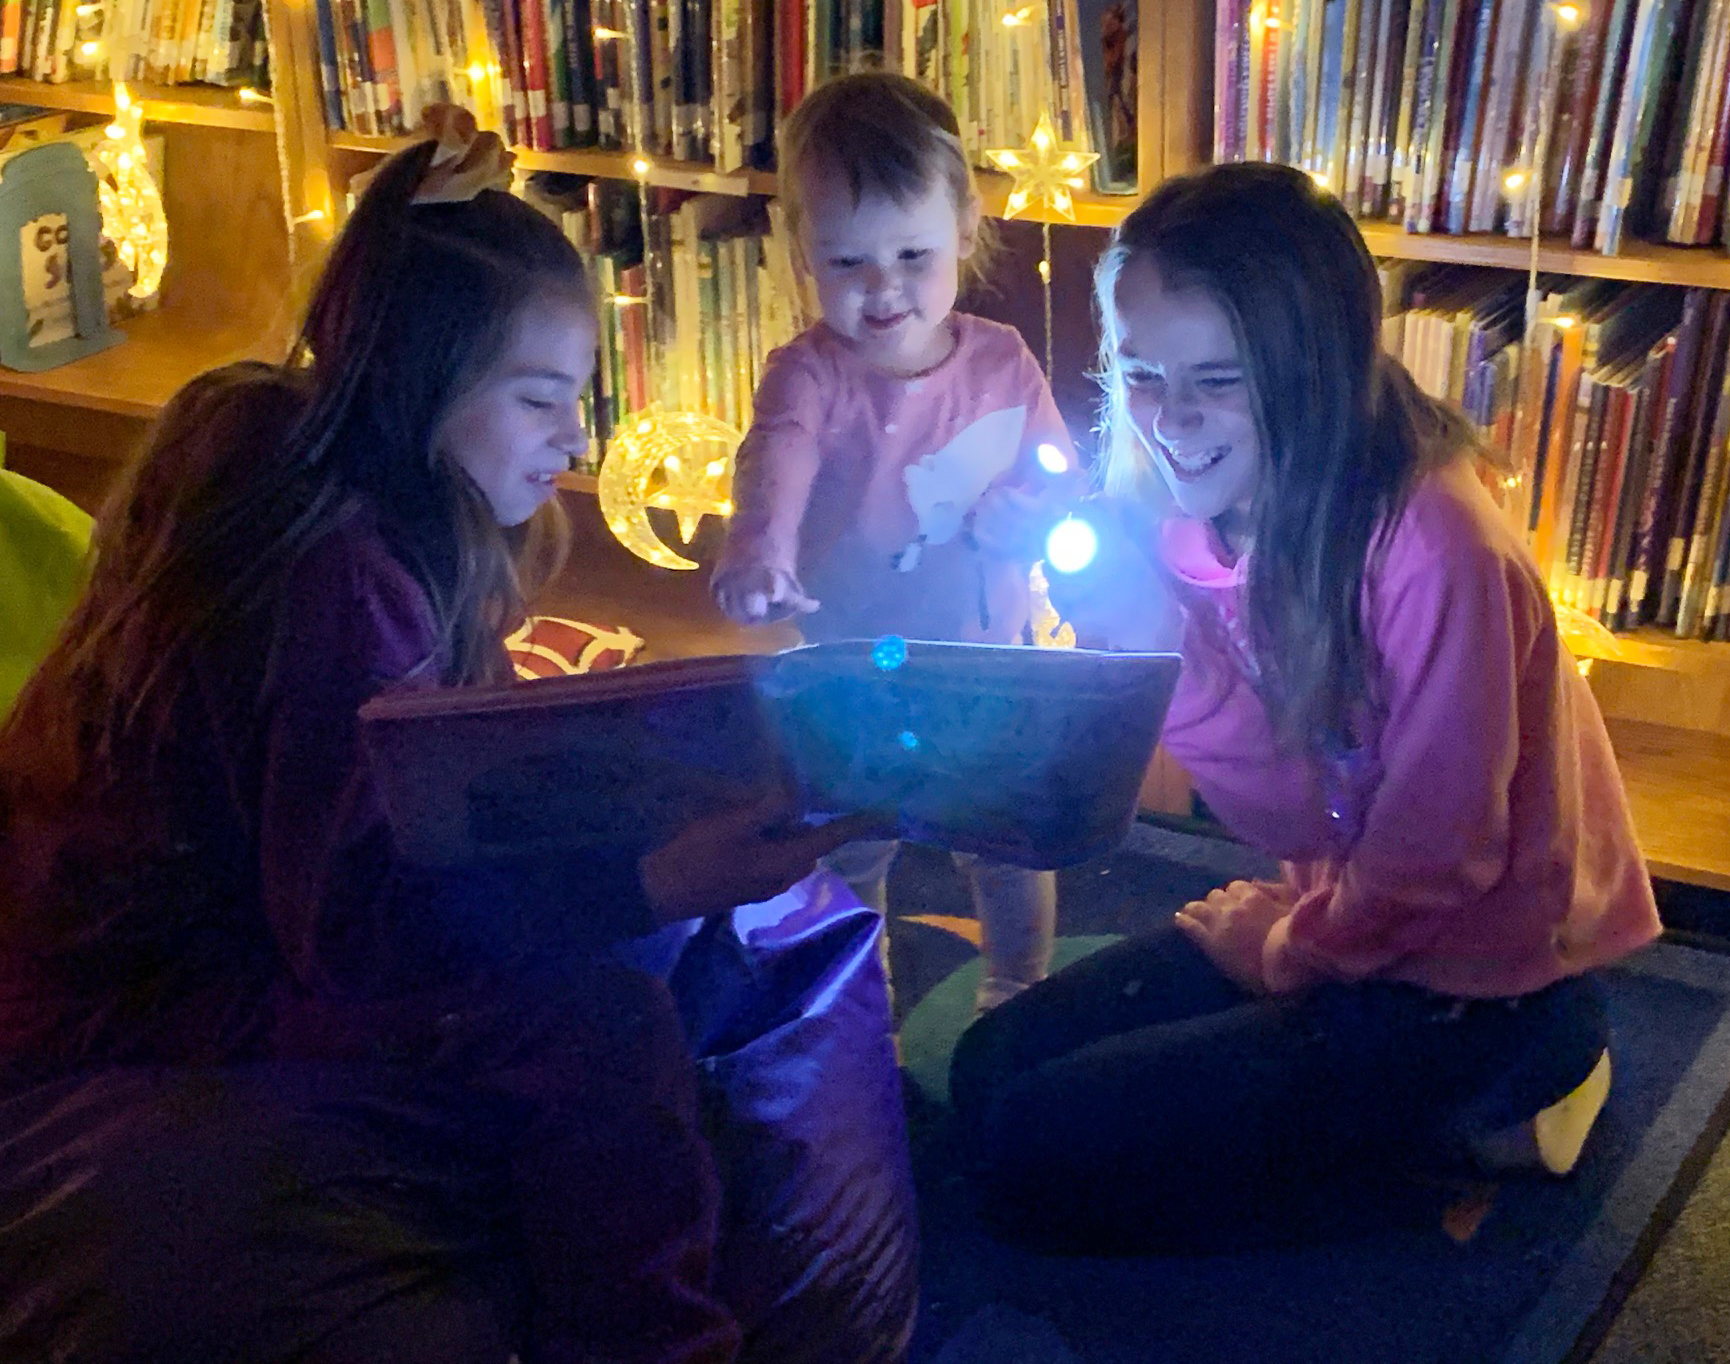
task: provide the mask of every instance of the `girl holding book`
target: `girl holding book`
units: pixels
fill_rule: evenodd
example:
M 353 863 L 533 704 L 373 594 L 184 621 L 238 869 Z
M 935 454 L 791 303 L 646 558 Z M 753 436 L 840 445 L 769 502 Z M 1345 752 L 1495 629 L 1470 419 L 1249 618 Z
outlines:
M 129 486 L 101 521 L 88 591 L 0 738 L 0 1283 L 23 1287 L 0 1311 L 0 1353 L 10 1358 L 243 1358 L 729 1361 L 740 1332 L 708 1283 L 719 1201 L 678 1016 L 662 984 L 602 960 L 612 941 L 780 893 L 858 829 L 787 828 L 772 810 L 744 810 L 694 825 L 659 849 L 624 846 L 578 865 L 476 865 L 434 873 L 395 857 L 355 715 L 379 691 L 507 679 L 502 636 L 520 617 L 533 544 L 554 499 L 553 479 L 586 444 L 576 402 L 595 362 L 595 305 L 578 255 L 553 224 L 509 193 L 510 155 L 460 110 L 428 115 L 435 135 L 382 163 L 334 248 L 288 366 L 240 365 L 196 379 L 172 401 Z
M 1009 644 L 1021 641 L 1028 623 L 1030 558 L 998 531 L 1058 492 L 1077 467 L 1072 446 L 1040 368 L 1014 329 L 954 310 L 963 270 L 977 263 L 982 231 L 980 201 L 953 111 L 912 79 L 888 73 L 863 73 L 828 82 L 802 101 L 778 133 L 780 192 L 800 268 L 815 290 L 822 319 L 772 355 L 754 401 L 754 420 L 737 456 L 733 515 L 712 585 L 727 615 L 745 624 L 796 618 L 810 641 L 883 636 Z M 957 855 L 980 921 L 985 971 L 977 1002 L 987 1009 L 1046 975 L 1056 915 L 1053 876 Z M 830 863 L 866 902 L 883 911 L 895 842 L 868 842 L 844 849 Z
M 1108 437 L 1107 491 L 1122 532 L 1101 568 L 1110 590 L 1053 583 L 1058 605 L 1092 645 L 1182 649 L 1184 670 L 1163 737 L 1211 808 L 1239 838 L 1283 862 L 1278 880 L 1234 883 L 1178 910 L 1167 927 L 1102 950 L 1015 999 L 965 1034 L 953 1060 L 952 1090 L 994 1205 L 1013 1226 L 1099 1245 L 1195 1236 L 1221 1224 L 1254 1224 L 1293 1195 L 1342 1175 L 1458 1156 L 1571 1168 L 1609 1076 L 1605 1017 L 1593 972 L 1654 938 L 1660 927 L 1613 755 L 1593 698 L 1565 650 L 1538 570 L 1477 479 L 1474 436 L 1459 414 L 1425 396 L 1381 345 L 1376 267 L 1344 208 L 1297 169 L 1248 163 L 1214 168 L 1165 183 L 1123 221 L 1097 270 Z

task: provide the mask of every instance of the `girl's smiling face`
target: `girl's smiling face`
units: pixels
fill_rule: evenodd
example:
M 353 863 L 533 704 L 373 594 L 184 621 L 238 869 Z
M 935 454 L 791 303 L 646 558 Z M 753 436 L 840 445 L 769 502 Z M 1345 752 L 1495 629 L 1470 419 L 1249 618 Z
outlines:
M 501 527 L 526 521 L 557 492 L 554 481 L 589 444 L 577 402 L 594 369 L 598 327 L 589 306 L 576 300 L 534 299 L 521 308 L 504 353 L 477 384 L 453 403 L 441 423 L 434 447 L 464 470 L 485 499 Z
M 1210 521 L 1228 513 L 1249 514 L 1258 490 L 1262 465 L 1261 440 L 1245 364 L 1227 313 L 1213 297 L 1199 289 L 1168 290 L 1156 266 L 1144 256 L 1127 260 L 1118 276 L 1114 296 L 1118 364 L 1125 388 L 1129 416 L 1139 438 L 1159 468 L 1180 509 L 1189 516 Z

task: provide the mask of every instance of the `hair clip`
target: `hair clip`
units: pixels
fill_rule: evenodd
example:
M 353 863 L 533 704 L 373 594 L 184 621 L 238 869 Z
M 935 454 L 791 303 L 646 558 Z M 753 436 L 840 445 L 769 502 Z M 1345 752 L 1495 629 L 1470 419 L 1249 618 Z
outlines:
M 414 205 L 470 202 L 485 190 L 510 190 L 515 157 L 495 131 L 480 131 L 472 112 L 459 106 L 441 103 L 427 106 L 423 112 L 422 129 L 436 144 L 435 152 L 410 201 Z M 375 168 L 353 178 L 350 187 L 357 196 L 363 194 L 379 170 Z

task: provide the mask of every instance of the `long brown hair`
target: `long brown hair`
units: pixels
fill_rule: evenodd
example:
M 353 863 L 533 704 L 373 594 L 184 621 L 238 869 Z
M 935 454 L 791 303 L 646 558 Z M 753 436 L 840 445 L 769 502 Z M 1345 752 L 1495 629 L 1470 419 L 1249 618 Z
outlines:
M 272 610 L 285 577 L 309 548 L 363 505 L 426 592 L 442 637 L 441 680 L 454 683 L 493 679 L 504 662 L 499 639 L 522 614 L 525 585 L 518 565 L 531 560 L 550 572 L 563 531 L 543 517 L 518 531 L 504 531 L 462 469 L 434 448 L 435 434 L 451 404 L 483 377 L 527 299 L 561 295 L 593 307 L 580 256 L 553 223 L 508 193 L 487 189 L 466 203 L 414 205 L 411 200 L 435 149 L 425 141 L 384 161 L 334 245 L 286 364 L 234 366 L 196 378 L 167 405 L 144 455 L 97 521 L 88 590 L 0 734 L 0 796 L 24 777 L 61 792 L 127 733 L 158 740 L 200 648 Z
M 1382 297 L 1377 269 L 1355 225 L 1339 202 L 1298 169 L 1268 163 L 1216 166 L 1165 182 L 1121 222 L 1096 270 L 1096 299 L 1102 323 L 1104 477 L 1108 490 L 1129 494 L 1147 485 L 1147 459 L 1132 431 L 1117 353 L 1115 291 L 1124 265 L 1132 258 L 1150 260 L 1170 289 L 1199 288 L 1219 304 L 1231 323 L 1244 364 L 1260 436 L 1262 464 L 1252 523 L 1244 615 L 1258 685 L 1278 737 L 1300 751 L 1346 747 L 1363 738 L 1364 719 L 1379 710 L 1380 663 L 1364 624 L 1364 585 L 1420 474 L 1454 455 L 1481 446 L 1464 415 L 1422 393 L 1398 360 L 1381 350 Z

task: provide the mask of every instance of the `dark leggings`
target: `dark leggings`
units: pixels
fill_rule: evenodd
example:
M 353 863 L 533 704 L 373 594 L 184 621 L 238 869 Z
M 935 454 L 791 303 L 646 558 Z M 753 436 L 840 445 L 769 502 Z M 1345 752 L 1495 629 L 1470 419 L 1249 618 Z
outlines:
M 1597 982 L 1573 978 L 1517 1000 L 1457 1001 L 1399 983 L 1332 985 L 1289 996 L 1258 999 L 1233 985 L 1173 926 L 1105 948 L 984 1015 L 960 1040 L 951 1068 L 952 1095 L 989 1215 L 1009 1232 L 1106 1252 L 1284 1234 L 1295 1215 L 1307 1225 L 1345 1211 L 1329 1188 L 1376 1183 L 1383 1174 L 1448 1159 L 1457 1151 L 1461 1129 L 1511 1125 L 1535 1114 L 1584 1080 L 1607 1041 L 1607 1025 Z

